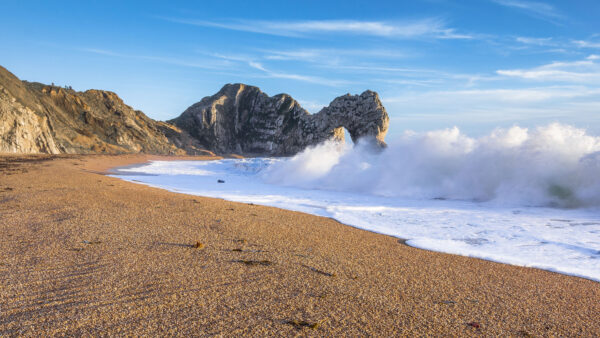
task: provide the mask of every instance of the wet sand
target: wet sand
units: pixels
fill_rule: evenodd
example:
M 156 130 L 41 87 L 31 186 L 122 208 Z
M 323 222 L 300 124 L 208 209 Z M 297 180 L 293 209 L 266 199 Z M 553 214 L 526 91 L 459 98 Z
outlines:
M 600 283 L 545 271 L 420 250 L 403 245 L 398 239 L 346 226 L 331 219 L 274 208 L 179 194 L 123 181 L 103 175 L 109 168 L 167 158 L 147 155 L 39 156 L 0 156 L 0 335 L 14 336 L 73 335 L 222 335 L 395 336 L 401 335 L 494 336 L 600 336 Z

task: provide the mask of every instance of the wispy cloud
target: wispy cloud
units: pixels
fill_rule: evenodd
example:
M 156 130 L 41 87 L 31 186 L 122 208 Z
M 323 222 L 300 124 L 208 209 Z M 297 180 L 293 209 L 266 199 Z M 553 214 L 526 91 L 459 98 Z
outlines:
M 348 81 L 334 80 L 329 79 L 315 76 L 305 75 L 283 72 L 273 71 L 266 68 L 260 62 L 251 61 L 247 63 L 251 67 L 257 70 L 264 72 L 267 77 L 274 78 L 288 79 L 293 80 L 323 85 L 330 86 L 337 86 L 344 85 L 349 83 Z
M 407 57 L 407 53 L 395 50 L 375 49 L 314 49 L 306 48 L 304 49 L 282 50 L 258 50 L 264 54 L 264 59 L 271 60 L 293 61 L 318 62 L 328 61 L 333 59 L 346 58 L 366 58 L 389 59 L 395 59 Z
M 408 102 L 414 100 L 415 95 L 421 99 L 430 98 L 434 98 L 439 101 L 454 100 L 469 98 L 469 102 L 478 102 L 483 103 L 487 102 L 520 104 L 537 103 L 554 99 L 581 97 L 600 94 L 600 90 L 590 90 L 583 87 L 541 87 L 539 88 L 509 89 L 504 88 L 488 89 L 453 90 L 430 91 L 417 94 L 404 95 L 393 97 L 388 97 L 384 99 L 384 103 Z
M 529 1 L 517 0 L 492 0 L 493 2 L 503 6 L 514 8 L 521 10 L 528 14 L 538 18 L 544 19 L 553 23 L 558 24 L 558 22 L 567 18 L 562 14 L 553 6 L 549 4 L 542 2 Z
M 522 50 L 527 49 L 536 52 L 570 54 L 580 54 L 586 49 L 600 49 L 600 41 L 571 39 L 556 37 L 530 37 L 520 36 L 513 39 L 518 44 L 509 44 L 507 48 L 518 50 Z
M 303 37 L 316 34 L 339 34 L 373 36 L 389 38 L 402 38 L 406 39 L 415 38 L 460 39 L 470 39 L 474 36 L 457 32 L 455 29 L 447 27 L 443 21 L 435 18 L 398 22 L 376 21 L 342 20 L 319 20 L 285 21 L 238 20 L 222 21 L 216 21 L 161 17 L 161 19 L 173 22 L 197 26 L 210 27 L 280 36 Z
M 410 86 L 413 87 L 415 86 L 420 87 L 429 87 L 442 84 L 444 81 L 440 79 L 407 79 L 383 78 L 381 79 L 375 79 L 375 81 L 382 83 L 386 83 L 394 85 Z
M 529 45 L 544 46 L 557 46 L 557 43 L 550 37 L 544 38 L 522 37 L 517 37 L 515 40 L 520 43 Z
M 600 85 L 600 65 L 597 61 L 596 55 L 591 55 L 583 60 L 564 62 L 556 62 L 529 69 L 500 70 L 496 71 L 498 75 L 529 80 L 544 81 L 569 82 L 576 83 L 592 83 Z
M 403 53 L 393 50 L 387 50 L 367 49 L 363 50 L 353 49 L 317 49 L 263 50 L 259 49 L 253 54 L 232 54 L 197 52 L 206 55 L 242 64 L 251 68 L 265 73 L 270 77 L 285 78 L 334 86 L 353 83 L 383 83 L 413 86 L 429 86 L 438 85 L 448 81 L 460 81 L 461 85 L 469 87 L 479 82 L 493 80 L 495 77 L 478 74 L 465 74 L 444 72 L 439 70 L 413 67 L 399 67 L 394 65 L 398 58 L 404 58 Z M 285 62 L 304 62 L 309 68 L 309 72 L 317 69 L 318 73 L 328 72 L 337 74 L 341 77 L 354 79 L 346 81 L 328 79 L 319 76 L 301 75 L 294 73 L 271 71 L 275 65 L 282 65 L 289 68 Z
M 78 50 L 85 52 L 113 57 L 133 59 L 152 61 L 162 63 L 186 67 L 215 70 L 213 69 L 220 69 L 231 64 L 226 62 L 226 61 L 215 63 L 214 60 L 198 60 L 194 61 L 181 59 L 177 58 L 157 56 L 147 55 L 142 55 L 126 54 L 103 49 L 91 48 L 78 48 Z
M 578 123 L 589 124 L 592 118 L 596 119 L 599 104 L 600 89 L 583 86 L 549 86 L 517 89 L 509 88 L 479 89 L 467 90 L 441 90 L 404 92 L 398 96 L 391 93 L 382 93 L 381 97 L 384 104 L 389 112 L 400 111 L 404 113 L 393 116 L 400 123 L 416 125 L 422 124 L 425 130 L 429 130 L 438 123 L 439 127 L 476 125 L 480 131 L 482 125 L 488 125 L 496 127 L 503 124 L 511 125 L 515 123 L 523 123 L 531 125 L 536 125 L 550 121 L 562 121 L 568 123 Z
M 274 60 L 284 60 L 314 62 L 323 60 L 324 55 L 328 54 L 325 50 L 309 49 L 301 49 L 299 50 L 270 51 L 265 51 L 265 59 Z
M 294 80 L 298 81 L 318 84 L 328 86 L 338 86 L 348 84 L 348 81 L 336 80 L 315 76 L 297 74 L 280 71 L 274 71 L 266 67 L 259 61 L 261 57 L 242 55 L 236 55 L 216 53 L 202 53 L 208 55 L 209 55 L 215 58 L 233 62 L 239 65 L 242 65 L 261 72 L 261 77 L 277 78 Z M 255 75 L 249 74 L 245 74 L 245 76 L 256 77 Z
M 268 70 L 266 70 L 262 64 L 258 62 L 250 61 L 249 64 L 250 67 L 260 70 L 264 72 L 268 72 Z
M 600 49 L 600 41 L 580 40 L 571 39 L 571 40 L 566 39 L 562 39 L 550 37 L 525 37 L 521 36 L 515 38 L 515 41 L 525 45 L 528 45 L 544 47 L 551 47 L 572 48 L 574 47 L 579 48 Z
M 575 54 L 579 54 L 578 48 L 579 46 L 574 45 L 572 41 L 563 38 L 549 37 L 531 37 L 519 36 L 512 39 L 515 39 L 506 45 L 508 49 L 521 51 L 526 50 L 529 54 L 532 53 Z M 512 43 L 517 41 L 517 44 Z
M 596 96 L 600 93 L 600 89 L 591 89 L 579 86 L 572 86 L 570 87 L 547 87 L 535 88 L 513 89 L 506 89 L 502 88 L 496 89 L 477 89 L 471 90 L 449 91 L 444 94 L 449 95 L 477 97 L 482 100 L 494 100 L 503 102 L 524 103 L 533 103 L 559 99 L 570 99 L 580 97 Z
M 600 50 L 600 42 L 589 41 L 583 40 L 573 40 L 572 42 L 577 46 L 583 48 L 595 48 L 593 49 L 599 48 Z

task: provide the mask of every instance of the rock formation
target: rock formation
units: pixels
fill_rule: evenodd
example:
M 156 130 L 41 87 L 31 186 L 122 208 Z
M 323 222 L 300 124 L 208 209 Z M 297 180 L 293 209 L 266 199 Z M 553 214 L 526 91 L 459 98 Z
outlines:
M 169 123 L 152 120 L 142 113 L 125 104 L 116 94 L 108 91 L 92 90 L 80 92 L 60 87 L 22 81 L 0 66 L 0 153 L 135 153 L 139 152 L 159 154 L 206 154 L 212 151 L 223 154 L 285 156 L 297 153 L 309 146 L 331 139 L 343 141 L 345 127 L 355 142 L 360 138 L 365 138 L 380 146 L 385 146 L 384 138 L 388 128 L 389 118 L 376 92 L 366 91 L 360 95 L 347 95 L 336 98 L 331 104 L 316 114 L 311 115 L 286 93 L 271 97 L 261 92 L 259 88 L 242 84 L 227 84 L 217 94 L 205 98 L 190 107 L 180 116 Z
M 329 139 L 344 141 L 344 128 L 346 128 L 355 142 L 360 138 L 366 138 L 381 146 L 385 146 L 384 139 L 388 129 L 389 118 L 376 92 L 366 91 L 360 95 L 345 95 L 337 98 L 328 106 L 312 116 L 287 94 L 281 94 L 271 97 L 261 92 L 259 88 L 242 84 L 227 84 L 217 94 L 204 98 L 199 102 L 189 107 L 179 118 L 169 121 L 195 138 L 206 148 L 221 153 L 253 154 L 279 156 L 292 155 L 306 148 Z
M 185 138 L 177 128 L 166 123 L 152 120 L 140 111 L 135 110 L 128 106 L 113 92 L 94 90 L 79 92 L 59 87 L 21 81 L 5 69 L 0 66 L 0 153 L 126 153 L 139 152 L 163 154 L 185 154 L 184 150 L 174 142 Z M 172 134 L 172 142 L 164 135 L 168 133 Z

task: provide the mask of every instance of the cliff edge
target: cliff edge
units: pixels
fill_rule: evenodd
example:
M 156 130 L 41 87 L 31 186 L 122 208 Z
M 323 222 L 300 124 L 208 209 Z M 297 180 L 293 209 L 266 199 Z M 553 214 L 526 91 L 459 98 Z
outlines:
M 158 154 L 185 154 L 185 150 L 178 146 L 165 135 L 165 131 L 172 131 L 174 139 L 181 138 L 181 132 L 175 127 L 166 123 L 152 120 L 143 113 L 128 106 L 113 92 L 98 90 L 88 90 L 84 92 L 78 92 L 71 89 L 20 80 L 4 68 L 0 66 L 0 153 L 135 153 L 140 152 Z

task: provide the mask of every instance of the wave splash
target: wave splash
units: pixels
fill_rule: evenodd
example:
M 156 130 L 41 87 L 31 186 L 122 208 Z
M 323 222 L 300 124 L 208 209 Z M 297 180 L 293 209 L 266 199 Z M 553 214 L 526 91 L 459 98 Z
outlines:
M 327 142 L 311 148 L 289 159 L 273 163 L 263 172 L 262 177 L 268 183 L 314 189 L 349 191 L 382 196 L 428 199 L 468 200 L 508 206 L 540 206 L 565 208 L 600 207 L 600 137 L 586 134 L 585 130 L 566 125 L 555 123 L 530 130 L 516 126 L 508 129 L 496 129 L 488 135 L 478 138 L 472 138 L 462 133 L 456 128 L 421 133 L 407 132 L 392 142 L 383 152 L 375 153 L 364 143 L 359 141 L 354 147 Z

